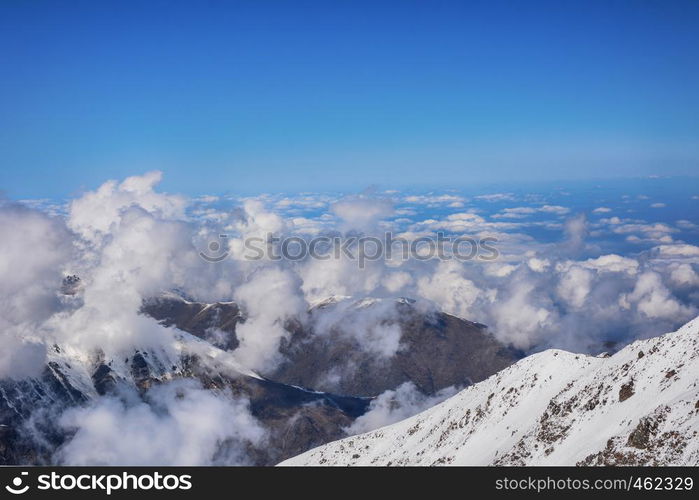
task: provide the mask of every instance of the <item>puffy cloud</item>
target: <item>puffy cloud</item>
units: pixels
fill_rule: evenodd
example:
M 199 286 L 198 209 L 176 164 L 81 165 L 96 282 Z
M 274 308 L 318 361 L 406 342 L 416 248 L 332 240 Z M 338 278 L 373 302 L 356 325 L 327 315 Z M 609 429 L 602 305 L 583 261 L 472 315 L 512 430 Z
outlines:
M 549 213 L 559 215 L 564 215 L 570 212 L 570 208 L 554 205 L 545 205 L 538 208 L 537 211 L 544 213 Z
M 334 258 L 326 260 L 309 260 L 296 267 L 296 271 L 302 280 L 302 290 L 306 299 L 310 303 L 333 296 L 364 296 L 373 294 L 380 286 L 387 269 L 383 262 L 377 261 L 368 261 L 363 269 L 359 269 L 357 262 L 348 258 L 342 257 L 338 259 Z
M 492 305 L 491 312 L 493 331 L 501 340 L 518 348 L 529 349 L 544 339 L 557 325 L 557 312 L 550 297 L 536 285 L 536 281 L 531 279 L 529 274 L 521 270 L 515 274 L 507 287 L 498 292 L 497 299 Z
M 399 315 L 395 301 L 391 299 L 384 300 L 372 298 L 366 298 L 358 301 L 352 300 L 341 300 L 332 307 L 319 310 L 313 315 L 313 323 L 314 331 L 319 335 L 328 335 L 332 333 L 338 333 L 352 340 L 358 348 L 380 360 L 394 356 L 400 348 L 401 334 L 401 329 L 398 323 Z
M 446 388 L 431 396 L 424 396 L 412 382 L 405 382 L 395 389 L 387 391 L 376 397 L 371 403 L 368 411 L 353 422 L 346 432 L 351 435 L 363 433 L 403 420 L 434 406 L 456 394 L 458 390 L 453 387 Z
M 463 207 L 466 200 L 464 197 L 456 195 L 443 194 L 441 195 L 413 195 L 407 196 L 402 200 L 406 203 L 420 204 L 430 206 L 446 205 L 453 208 Z
M 646 317 L 652 319 L 669 319 L 679 317 L 685 317 L 690 313 L 690 309 L 682 305 L 674 298 L 669 290 L 663 283 L 659 273 L 648 271 L 640 275 L 632 292 L 624 295 L 620 299 L 620 305 L 625 308 L 630 308 L 632 304 L 635 304 L 638 311 Z
M 170 348 L 172 344 L 172 332 L 138 313 L 143 299 L 173 288 L 182 288 L 202 297 L 210 293 L 231 293 L 231 288 L 221 276 L 220 270 L 215 270 L 200 258 L 192 244 L 193 227 L 185 221 L 175 219 L 184 203 L 177 197 L 155 193 L 152 188 L 160 177 L 157 173 L 142 177 L 132 177 L 119 184 L 112 181 L 72 202 L 67 221 L 15 206 L 4 206 L 1 211 L 0 223 L 11 237 L 0 242 L 1 264 L 9 267 L 3 271 L 4 280 L 0 285 L 2 321 L 12 323 L 12 328 L 4 327 L 2 335 L 15 338 L 3 344 L 14 348 L 2 358 L 12 361 L 9 371 L 15 377 L 24 372 L 20 368 L 39 364 L 32 374 L 43 368 L 43 360 L 39 355 L 39 349 L 56 342 L 86 350 L 101 349 L 107 356 L 120 357 L 140 347 Z M 64 273 L 77 273 L 81 279 L 79 293 L 69 298 L 59 294 Z
M 480 195 L 475 197 L 476 199 L 491 202 L 514 201 L 515 197 L 513 193 L 494 193 L 490 194 Z
M 245 245 L 246 239 L 255 238 L 262 242 L 267 242 L 270 236 L 277 236 L 288 230 L 289 226 L 283 217 L 267 209 L 263 201 L 257 200 L 246 200 L 243 204 L 242 210 L 238 213 L 238 217 L 228 226 L 224 229 L 234 232 L 234 237 L 228 240 L 228 247 L 234 259 L 245 260 L 249 258 L 251 254 Z M 270 255 L 268 251 L 264 256 L 268 259 Z
M 45 347 L 38 333 L 39 325 L 63 307 L 59 292 L 64 273 L 73 254 L 72 237 L 60 218 L 52 217 L 17 204 L 3 203 L 0 208 L 0 262 L 0 340 L 3 346 L 0 356 L 0 378 L 22 378 L 39 374 L 45 364 Z
M 517 269 L 517 266 L 515 265 L 503 263 L 504 264 L 496 263 L 490 263 L 485 266 L 484 270 L 484 274 L 487 276 L 497 277 L 500 278 L 509 276 L 513 272 Z
M 369 231 L 375 228 L 378 222 L 394 213 L 393 203 L 387 199 L 375 198 L 363 195 L 361 196 L 349 197 L 335 203 L 331 207 L 331 212 L 341 219 L 341 229 L 346 231 L 350 230 Z
M 557 289 L 558 293 L 567 303 L 573 307 L 578 308 L 582 307 L 586 299 L 590 292 L 593 279 L 593 274 L 589 270 L 576 266 L 567 270 L 562 276 Z
M 243 308 L 246 315 L 245 322 L 237 326 L 236 332 L 240 345 L 234 352 L 237 359 L 245 366 L 254 370 L 262 370 L 273 367 L 279 360 L 280 355 L 278 349 L 280 341 L 290 335 L 285 326 L 285 321 L 292 318 L 298 318 L 304 313 L 306 305 L 300 287 L 301 283 L 297 275 L 287 270 L 276 268 L 263 268 L 252 274 L 247 281 L 236 289 L 234 297 Z
M 39 376 L 45 367 L 46 359 L 46 347 L 43 343 L 37 342 L 14 335 L 5 331 L 0 337 L 3 347 L 0 353 L 0 380 L 8 378 L 15 379 L 20 379 Z
M 593 259 L 589 259 L 581 263 L 583 266 L 603 272 L 610 272 L 617 273 L 622 272 L 635 275 L 639 267 L 639 263 L 635 259 L 624 257 L 614 254 L 608 254 Z
M 238 465 L 247 463 L 246 445 L 260 445 L 266 437 L 265 431 L 250 413 L 247 400 L 235 398 L 225 392 L 216 393 L 205 390 L 192 380 L 179 380 L 151 388 L 143 398 L 127 389 L 119 396 L 102 397 L 90 406 L 68 410 L 59 418 L 59 426 L 73 434 L 72 438 L 56 452 L 54 459 L 60 464 L 81 465 L 188 466 L 211 465 Z
M 444 311 L 462 318 L 472 318 L 474 314 L 473 307 L 477 300 L 484 295 L 483 291 L 472 281 L 466 277 L 464 268 L 456 261 L 445 261 L 438 264 L 434 274 L 419 278 L 417 284 L 417 291 L 420 296 L 433 302 Z
M 556 205 L 543 205 L 541 206 L 530 206 L 510 208 L 506 208 L 500 213 L 493 216 L 493 218 L 522 218 L 537 213 L 543 213 L 557 215 L 564 215 L 570 212 L 569 208 Z
M 545 272 L 549 268 L 551 264 L 548 259 L 533 257 L 528 260 L 527 263 L 529 267 L 532 271 L 539 272 Z
M 396 294 L 402 290 L 413 282 L 413 278 L 410 273 L 401 271 L 394 272 L 390 272 L 382 279 L 382 284 L 386 290 L 392 294 Z
M 659 258 L 687 258 L 699 257 L 699 247 L 688 244 L 676 244 L 674 245 L 661 245 L 655 248 L 654 250 Z
M 274 204 L 275 208 L 283 210 L 306 209 L 318 209 L 325 208 L 332 199 L 330 197 L 319 195 L 302 195 L 304 196 L 290 197 L 285 197 L 279 200 Z
M 41 322 L 58 309 L 60 305 L 57 293 L 60 287 L 64 272 L 73 253 L 72 238 L 61 219 L 45 215 L 38 211 L 29 209 L 17 204 L 0 204 L 0 247 L 0 326 L 4 331 L 8 324 L 16 325 L 25 322 Z
M 630 237 L 640 240 L 659 241 L 659 242 L 668 241 L 672 241 L 670 235 L 679 231 L 665 223 L 655 223 L 651 224 L 637 223 L 616 224 L 612 229 L 613 232 L 617 234 L 627 234 L 631 235 Z M 641 238 L 635 235 L 637 234 L 642 234 Z
M 186 221 L 173 219 L 171 214 L 166 216 L 159 205 L 152 201 L 158 199 L 161 205 L 170 206 L 161 195 L 152 192 L 153 177 L 148 175 L 145 179 L 130 178 L 119 186 L 126 186 L 117 190 L 105 190 L 103 185 L 97 192 L 106 206 L 117 207 L 126 193 L 130 200 L 129 205 L 114 212 L 106 234 L 99 230 L 89 230 L 100 225 L 104 214 L 100 212 L 96 213 L 97 226 L 90 222 L 81 199 L 75 201 L 72 207 L 84 207 L 72 210 L 69 225 L 82 228 L 88 243 L 81 245 L 82 252 L 77 270 L 84 284 L 80 307 L 55 315 L 45 324 L 45 330 L 63 343 L 102 349 L 108 355 L 116 357 L 140 347 L 171 347 L 172 332 L 139 313 L 142 301 L 165 290 L 179 289 L 199 297 L 223 294 L 232 295 L 231 286 L 221 268 L 215 268 L 200 258 L 192 242 L 195 228 Z M 77 216 L 81 224 L 74 224 L 73 216 Z M 145 202 L 141 206 L 139 195 L 144 196 Z M 89 201 L 94 194 L 88 193 L 86 197 Z
M 692 265 L 685 263 L 674 263 L 670 265 L 670 280 L 676 285 L 680 287 L 699 287 L 699 276 Z
M 186 199 L 154 191 L 159 173 L 106 184 L 72 202 L 66 219 L 11 204 L 0 206 L 0 232 L 11 237 L 0 239 L 0 341 L 0 377 L 36 376 L 46 363 L 46 348 L 55 342 L 84 351 L 101 349 L 106 359 L 122 359 L 141 347 L 172 353 L 175 332 L 138 313 L 144 298 L 175 288 L 200 300 L 237 300 L 247 317 L 238 327 L 239 347 L 233 354 L 242 366 L 265 373 L 280 360 L 279 345 L 288 334 L 286 320 L 310 321 L 317 336 L 339 331 L 379 362 L 401 351 L 401 333 L 394 299 L 398 295 L 422 299 L 451 314 L 488 325 L 497 339 L 529 352 L 551 346 L 587 352 L 598 350 L 605 340 L 625 342 L 647 334 L 668 330 L 697 314 L 699 247 L 670 241 L 633 256 L 601 252 L 586 242 L 590 225 L 582 214 L 564 222 L 493 222 L 474 212 L 444 213 L 450 199 L 422 201 L 440 204 L 441 215 L 421 213 L 422 222 L 403 221 L 404 235 L 414 237 L 439 230 L 497 235 L 501 257 L 497 262 L 393 261 L 368 262 L 364 270 L 348 259 L 247 262 L 242 255 L 244 237 L 298 234 L 330 234 L 337 229 L 375 234 L 391 226 L 392 202 L 363 195 L 338 201 L 327 214 L 297 216 L 288 212 L 297 207 L 320 208 L 310 199 L 298 204 L 272 197 L 242 200 L 240 208 L 203 214 L 194 221 L 185 214 Z M 224 393 L 176 383 L 149 390 L 144 399 L 127 392 L 66 413 L 59 423 L 75 434 L 55 458 L 62 463 L 109 464 L 161 464 L 166 456 L 173 464 L 242 463 L 246 446 L 264 441 L 264 434 L 249 413 L 246 402 Z M 406 384 L 375 399 L 368 413 L 354 424 L 349 432 L 361 432 L 406 417 L 439 401 L 420 396 L 415 388 Z M 611 234 L 661 239 L 679 232 L 669 224 L 614 218 L 599 220 Z M 232 258 L 216 264 L 206 262 L 197 255 L 202 242 L 225 231 Z M 342 301 L 322 314 L 307 316 L 308 303 L 334 295 L 373 298 Z M 78 294 L 67 298 L 57 292 L 66 273 L 79 273 L 82 285 Z M 525 225 L 566 238 L 562 243 L 538 241 L 520 232 Z M 565 211 L 556 205 L 539 205 L 533 211 L 560 216 Z M 276 204 L 286 215 L 265 208 Z
M 154 188 L 162 178 L 162 172 L 154 171 L 141 176 L 130 177 L 119 183 L 115 181 L 108 181 L 95 191 L 87 193 L 80 198 L 73 201 L 70 206 L 69 227 L 87 241 L 94 243 L 110 232 L 110 226 L 119 220 L 121 212 L 130 207 L 136 205 L 151 213 L 155 213 L 164 218 L 183 218 L 186 204 L 185 199 L 179 196 L 164 194 L 155 192 Z
M 248 317 L 237 329 L 241 343 L 235 354 L 242 365 L 264 372 L 279 361 L 278 345 L 288 334 L 283 324 L 292 317 L 305 321 L 308 304 L 334 296 L 389 298 L 400 295 L 428 301 L 448 313 L 488 325 L 499 340 L 529 351 L 552 346 L 587 351 L 609 338 L 625 342 L 646 331 L 670 328 L 696 311 L 696 246 L 670 241 L 634 257 L 601 252 L 586 241 L 590 229 L 607 228 L 613 235 L 655 237 L 672 235 L 678 230 L 667 224 L 611 217 L 590 225 L 582 214 L 564 221 L 491 221 L 472 211 L 438 214 L 456 199 L 415 199 L 413 205 L 439 203 L 440 211 L 421 212 L 422 222 L 390 220 L 397 214 L 389 200 L 363 195 L 342 199 L 331 206 L 329 214 L 321 212 L 333 199 L 314 195 L 295 199 L 270 196 L 238 200 L 243 204 L 226 211 L 216 208 L 217 217 L 189 218 L 182 212 L 188 201 L 154 191 L 160 175 L 150 174 L 116 183 L 112 181 L 72 202 L 67 229 L 61 220 L 30 211 L 33 229 L 0 244 L 8 279 L 0 285 L 2 320 L 13 326 L 2 333 L 8 349 L 0 359 L 6 373 L 22 374 L 21 366 L 42 365 L 42 348 L 52 341 L 105 350 L 108 357 L 151 345 L 167 351 L 172 346 L 172 331 L 137 313 L 144 298 L 174 288 L 201 300 L 237 300 Z M 353 259 L 247 262 L 242 253 L 245 237 L 337 234 L 337 230 L 375 235 L 403 224 L 400 235 L 410 239 L 440 231 L 497 236 L 501 258 L 494 262 L 372 260 L 361 270 Z M 394 314 L 390 307 L 376 306 L 347 311 L 317 328 L 320 335 L 343 321 L 358 347 L 383 358 L 400 350 L 400 331 L 381 322 Z M 222 242 L 233 258 L 212 265 L 197 256 L 208 240 L 224 232 L 230 236 Z M 55 292 L 64 272 L 79 273 L 84 286 L 74 298 L 59 298 Z M 563 230 L 563 242 L 541 242 L 522 232 L 526 226 L 553 235 Z M 567 208 L 540 203 L 515 212 L 563 215 Z M 17 214 L 3 220 L 9 234 L 20 234 Z M 51 251 L 23 252 L 24 248 L 37 246 L 41 238 L 51 241 Z M 319 210 L 315 215 L 289 213 L 303 207 Z M 29 259 L 29 271 L 20 265 Z
M 565 221 L 564 230 L 566 237 L 564 247 L 570 251 L 575 252 L 582 250 L 584 243 L 589 231 L 587 217 L 582 213 L 569 218 Z

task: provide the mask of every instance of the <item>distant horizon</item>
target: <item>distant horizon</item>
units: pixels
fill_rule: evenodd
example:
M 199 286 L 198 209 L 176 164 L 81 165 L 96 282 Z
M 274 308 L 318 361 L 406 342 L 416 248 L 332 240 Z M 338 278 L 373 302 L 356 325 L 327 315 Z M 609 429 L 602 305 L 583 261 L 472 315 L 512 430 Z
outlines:
M 170 181 L 167 169 L 153 169 L 133 172 L 124 176 L 104 177 L 94 183 L 67 192 L 54 195 L 40 191 L 28 190 L 18 193 L 0 188 L 0 200 L 16 201 L 45 199 L 56 202 L 79 197 L 85 193 L 95 190 L 105 182 L 110 181 L 121 182 L 125 177 L 139 176 L 149 171 L 161 171 L 163 176 L 160 186 L 162 191 L 187 197 L 193 199 L 204 196 L 222 196 L 241 197 L 268 195 L 297 195 L 306 193 L 347 195 L 368 194 L 379 195 L 392 192 L 406 194 L 417 193 L 424 194 L 432 192 L 456 192 L 464 194 L 486 194 L 490 191 L 520 191 L 545 189 L 560 189 L 575 187 L 611 186 L 630 181 L 636 190 L 638 184 L 646 184 L 651 188 L 663 182 L 670 183 L 699 196 L 699 175 L 666 175 L 620 176 L 519 181 L 515 180 L 503 181 L 483 181 L 460 185 L 418 184 L 386 184 L 374 183 L 352 186 L 308 187 L 304 189 L 239 189 L 235 187 L 227 188 L 223 185 L 217 190 L 202 191 L 189 189 Z

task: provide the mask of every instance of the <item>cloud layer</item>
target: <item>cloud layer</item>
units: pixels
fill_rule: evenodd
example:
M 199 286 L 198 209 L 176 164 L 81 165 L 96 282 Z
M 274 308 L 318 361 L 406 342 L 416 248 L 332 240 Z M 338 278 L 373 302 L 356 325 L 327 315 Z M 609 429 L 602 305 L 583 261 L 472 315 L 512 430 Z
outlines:
M 0 378 L 20 378 L 39 375 L 46 361 L 46 350 L 55 344 L 79 350 L 100 350 L 107 359 L 127 358 L 137 348 L 173 352 L 173 331 L 138 313 L 143 300 L 170 289 L 205 302 L 236 300 L 247 318 L 237 329 L 240 344 L 233 354 L 241 365 L 265 374 L 281 361 L 280 346 L 289 335 L 287 321 L 315 322 L 313 330 L 318 336 L 338 327 L 337 317 L 306 314 L 312 305 L 329 297 L 377 298 L 412 297 L 451 314 L 488 325 L 497 339 L 529 353 L 552 346 L 583 352 L 597 352 L 610 342 L 623 343 L 662 331 L 670 331 L 697 314 L 699 303 L 699 248 L 679 237 L 697 230 L 696 222 L 684 217 L 675 223 L 634 218 L 605 206 L 590 210 L 589 216 L 553 202 L 506 193 L 486 194 L 473 199 L 453 194 L 402 195 L 398 193 L 344 197 L 306 194 L 296 197 L 264 196 L 229 200 L 213 197 L 189 199 L 157 191 L 161 174 L 157 172 L 108 183 L 72 201 L 64 212 L 5 202 L 0 209 L 0 329 Z M 263 439 L 242 401 L 212 395 L 200 387 L 173 384 L 150 391 L 145 401 L 128 396 L 101 399 L 93 406 L 64 414 L 60 424 L 75 431 L 75 438 L 61 450 L 60 460 L 70 463 L 119 463 L 130 452 L 144 465 L 171 455 L 173 463 L 210 463 L 220 442 L 241 443 Z M 252 262 L 244 259 L 245 239 L 251 237 L 357 234 L 380 236 L 386 231 L 411 239 L 443 233 L 497 238 L 500 257 L 497 261 L 376 260 L 359 269 L 356 261 L 342 258 L 290 261 L 267 259 Z M 400 348 L 400 330 L 390 323 L 390 309 L 360 308 L 341 314 L 343 331 L 379 359 L 392 357 Z M 354 432 L 396 419 L 435 401 L 422 401 L 408 386 L 376 399 L 371 412 L 356 422 Z M 602 235 L 640 247 L 634 252 L 613 253 L 602 248 Z M 214 264 L 198 255 L 215 239 L 228 258 Z M 77 294 L 66 296 L 60 292 L 62 278 L 75 273 L 81 278 Z M 150 433 L 157 436 L 158 449 L 143 449 L 137 443 Z M 109 443 L 110 449 L 91 446 L 95 442 Z M 222 415 L 236 416 L 227 423 Z

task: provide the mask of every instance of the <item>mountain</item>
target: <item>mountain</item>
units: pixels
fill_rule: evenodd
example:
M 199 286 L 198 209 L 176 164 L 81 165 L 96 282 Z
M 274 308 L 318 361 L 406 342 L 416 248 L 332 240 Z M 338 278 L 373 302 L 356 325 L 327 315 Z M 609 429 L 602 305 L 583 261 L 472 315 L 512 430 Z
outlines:
M 143 302 L 142 312 L 172 329 L 175 343 L 171 352 L 153 348 L 135 351 L 120 359 L 108 358 L 99 350 L 90 351 L 56 345 L 49 350 L 47 363 L 40 377 L 22 380 L 0 379 L 0 465 L 23 464 L 47 464 L 55 460 L 55 452 L 71 439 L 71 434 L 57 424 L 58 416 L 69 409 L 89 406 L 103 396 L 117 395 L 125 388 L 137 393 L 141 400 L 147 400 L 149 389 L 171 381 L 193 379 L 206 389 L 248 399 L 251 413 L 269 434 L 267 444 L 246 450 L 250 462 L 259 465 L 269 465 L 346 436 L 346 429 L 369 408 L 372 396 L 397 387 L 405 381 L 412 381 L 427 394 L 452 385 L 465 385 L 489 375 L 514 361 L 516 355 L 495 341 L 482 326 L 440 313 L 422 310 L 409 300 L 329 300 L 312 307 L 304 321 L 290 319 L 286 325 L 291 337 L 280 347 L 287 359 L 275 372 L 259 374 L 239 365 L 231 353 L 238 345 L 236 326 L 245 320 L 244 314 L 234 302 L 201 303 L 170 292 Z M 350 323 L 364 333 L 379 324 L 400 337 L 398 352 L 376 358 L 375 353 L 364 350 L 345 329 Z M 80 278 L 72 277 L 64 284 L 63 293 L 70 295 L 80 293 Z M 329 384 L 326 375 L 333 366 L 342 367 L 341 376 Z M 331 318 L 331 327 L 324 336 L 315 327 Z M 358 316 L 366 319 L 365 323 L 356 323 Z M 384 339 L 379 335 L 374 341 L 381 343 Z
M 485 326 L 437 311 L 409 299 L 391 299 L 332 297 L 312 305 L 305 320 L 287 320 L 286 327 L 290 335 L 279 348 L 285 359 L 279 366 L 263 376 L 281 383 L 357 397 L 372 397 L 397 387 L 406 382 L 412 382 L 422 393 L 430 395 L 450 386 L 463 387 L 482 380 L 515 362 L 522 354 L 504 346 L 491 335 Z M 223 349 L 233 349 L 239 344 L 234 331 L 237 324 L 246 320 L 236 304 L 231 302 L 205 304 L 188 301 L 171 292 L 145 302 L 143 311 L 167 326 L 174 326 L 206 340 Z
M 165 326 L 174 327 L 200 338 L 223 350 L 233 350 L 239 345 L 235 333 L 236 325 L 244 319 L 237 304 L 233 302 L 224 302 L 206 303 L 189 300 L 174 292 L 166 292 L 158 296 L 150 298 L 144 301 L 142 308 L 143 313 L 157 320 Z
M 287 343 L 281 348 L 287 359 L 269 377 L 287 383 L 355 396 L 374 396 L 397 387 L 406 382 L 412 382 L 422 393 L 430 395 L 450 386 L 464 387 L 484 379 L 511 364 L 522 356 L 517 352 L 507 348 L 493 337 L 484 326 L 429 308 L 410 299 L 330 299 L 315 305 L 310 311 L 309 329 L 297 328 Z M 398 348 L 389 356 L 381 352 L 387 347 L 380 342 L 394 333 Z
M 366 410 L 370 400 L 313 392 L 268 380 L 238 365 L 229 353 L 187 333 L 173 330 L 176 341 L 174 354 L 156 350 L 136 351 L 127 359 L 106 359 L 98 352 L 68 352 L 57 345 L 50 351 L 48 362 L 41 377 L 17 381 L 6 379 L 0 381 L 0 465 L 51 463 L 53 454 L 72 436 L 54 424 L 57 416 L 67 409 L 86 405 L 100 396 L 114 394 L 120 386 L 135 389 L 143 397 L 151 386 L 178 379 L 196 379 L 202 386 L 215 392 L 229 391 L 232 395 L 249 399 L 251 413 L 270 434 L 269 441 L 275 445 L 248 450 L 251 463 L 259 465 L 268 465 L 345 435 L 343 429 Z
M 631 344 L 610 357 L 591 357 L 558 350 L 550 350 L 527 357 L 484 381 L 469 387 L 441 404 L 396 424 L 328 444 L 286 461 L 282 465 L 661 465 L 699 465 L 699 321 L 698 317 L 675 332 Z

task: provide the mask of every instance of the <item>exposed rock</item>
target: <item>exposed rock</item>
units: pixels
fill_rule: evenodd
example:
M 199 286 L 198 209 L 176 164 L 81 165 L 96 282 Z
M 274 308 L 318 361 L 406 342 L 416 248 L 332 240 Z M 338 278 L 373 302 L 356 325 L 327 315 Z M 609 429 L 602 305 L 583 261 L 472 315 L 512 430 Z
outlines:
M 619 401 L 622 402 L 628 399 L 634 395 L 634 383 L 632 379 L 631 381 L 626 384 L 622 385 L 619 391 Z
M 650 417 L 646 417 L 641 419 L 639 423 L 636 427 L 630 434 L 627 442 L 628 446 L 640 449 L 646 449 L 657 432 L 659 424 L 658 420 Z

